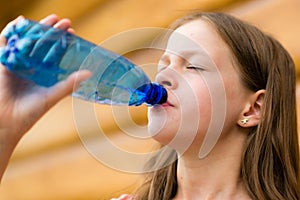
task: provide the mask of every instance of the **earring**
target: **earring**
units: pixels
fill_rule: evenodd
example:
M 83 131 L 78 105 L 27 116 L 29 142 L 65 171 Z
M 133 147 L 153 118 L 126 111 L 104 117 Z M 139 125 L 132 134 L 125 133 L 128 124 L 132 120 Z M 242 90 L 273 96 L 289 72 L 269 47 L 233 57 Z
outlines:
M 248 124 L 246 123 L 250 120 L 246 118 L 245 118 L 241 120 L 241 122 L 243 125 Z

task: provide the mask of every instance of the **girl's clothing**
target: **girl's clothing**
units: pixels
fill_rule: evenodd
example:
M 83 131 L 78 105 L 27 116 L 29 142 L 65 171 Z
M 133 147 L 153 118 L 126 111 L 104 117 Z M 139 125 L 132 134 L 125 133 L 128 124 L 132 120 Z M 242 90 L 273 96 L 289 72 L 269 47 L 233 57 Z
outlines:
M 119 197 L 117 198 L 113 198 L 110 200 L 133 200 L 132 196 L 127 194 L 124 194 Z

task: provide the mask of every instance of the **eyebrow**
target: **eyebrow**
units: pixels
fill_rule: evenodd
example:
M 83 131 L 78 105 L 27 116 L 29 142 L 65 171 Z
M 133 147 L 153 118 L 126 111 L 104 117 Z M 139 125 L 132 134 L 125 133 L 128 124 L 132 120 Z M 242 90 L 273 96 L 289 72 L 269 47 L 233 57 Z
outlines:
M 181 49 L 178 51 L 173 51 L 166 49 L 166 52 L 176 55 L 192 64 L 205 67 L 216 67 L 216 64 L 208 53 L 200 47 L 196 50 L 195 48 L 189 49 Z M 167 54 L 163 54 L 161 58 L 160 59 L 161 61 L 165 61 L 166 60 L 168 56 Z

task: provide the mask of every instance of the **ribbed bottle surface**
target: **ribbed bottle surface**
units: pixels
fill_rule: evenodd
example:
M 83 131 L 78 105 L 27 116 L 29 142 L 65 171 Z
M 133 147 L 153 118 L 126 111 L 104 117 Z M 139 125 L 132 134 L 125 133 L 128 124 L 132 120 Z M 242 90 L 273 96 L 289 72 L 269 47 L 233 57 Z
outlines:
M 0 61 L 10 71 L 22 78 L 30 80 L 41 86 L 49 87 L 62 80 L 66 79 L 71 73 L 80 69 L 86 69 L 92 72 L 92 77 L 81 83 L 80 87 L 72 94 L 75 97 L 89 101 L 103 104 L 122 105 L 140 105 L 144 103 L 148 105 L 162 104 L 167 100 L 167 92 L 161 85 L 151 82 L 142 70 L 122 56 L 107 50 L 70 33 L 62 30 L 40 24 L 34 21 L 25 19 L 19 21 L 16 25 L 12 25 L 4 30 L 4 36 L 9 40 L 5 47 L 0 48 Z

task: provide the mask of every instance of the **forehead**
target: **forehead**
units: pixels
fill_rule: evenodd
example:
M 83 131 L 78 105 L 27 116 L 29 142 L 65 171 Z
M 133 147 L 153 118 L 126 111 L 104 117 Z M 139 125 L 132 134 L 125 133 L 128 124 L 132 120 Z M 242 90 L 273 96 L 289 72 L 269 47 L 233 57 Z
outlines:
M 171 38 L 177 35 L 181 35 L 186 37 L 190 39 L 199 45 L 208 50 L 213 49 L 210 47 L 215 46 L 220 46 L 220 41 L 222 44 L 222 42 L 219 36 L 213 27 L 207 22 L 203 20 L 199 19 L 188 22 L 177 28 L 171 36 Z
M 193 51 L 193 49 L 197 49 L 199 52 L 204 51 L 206 55 L 210 56 L 217 66 L 221 66 L 225 64 L 224 62 L 231 62 L 231 55 L 230 51 L 228 47 L 218 34 L 214 27 L 210 24 L 204 20 L 198 19 L 199 20 L 194 20 L 187 23 L 181 26 L 174 31 L 171 35 L 169 39 L 167 49 L 178 52 Z

